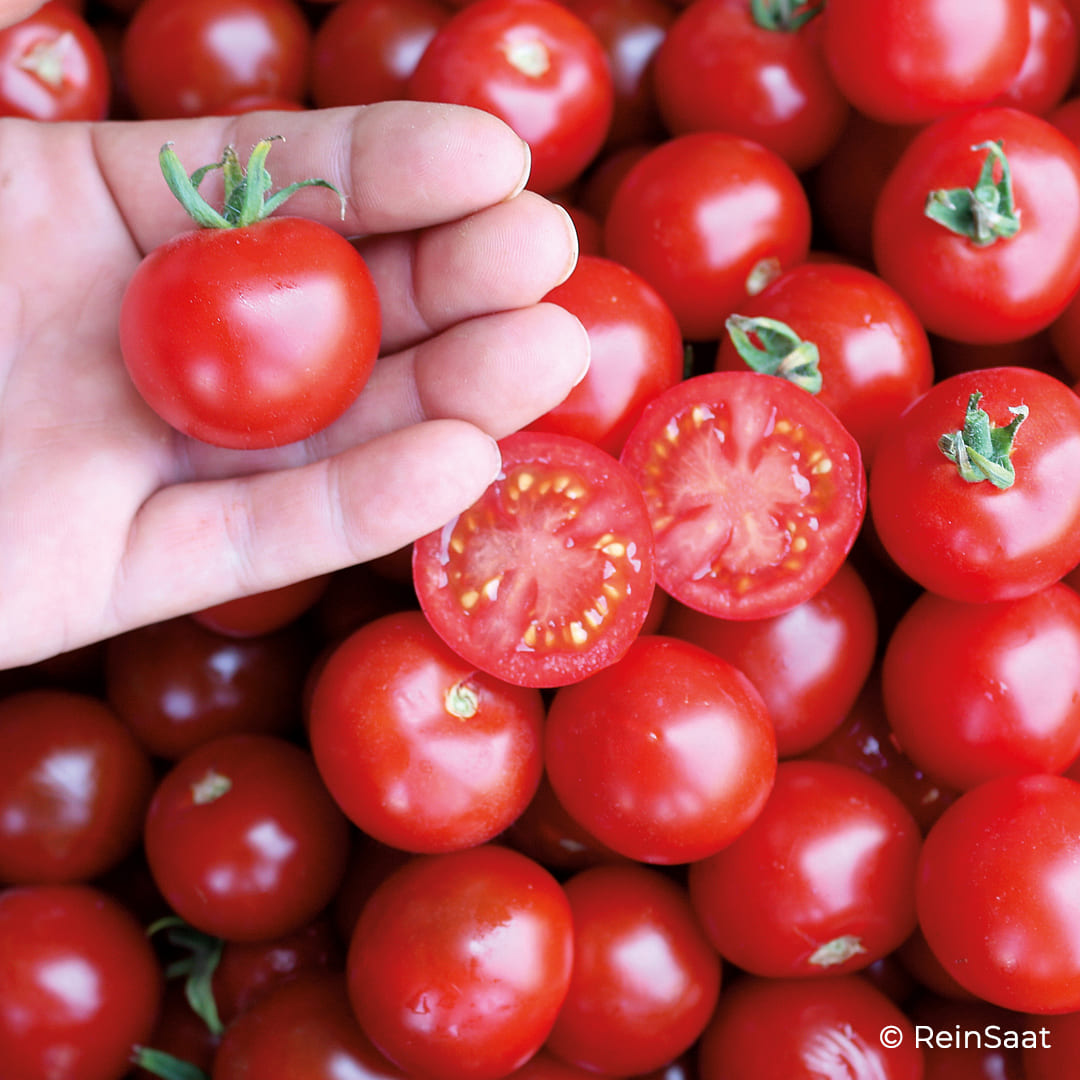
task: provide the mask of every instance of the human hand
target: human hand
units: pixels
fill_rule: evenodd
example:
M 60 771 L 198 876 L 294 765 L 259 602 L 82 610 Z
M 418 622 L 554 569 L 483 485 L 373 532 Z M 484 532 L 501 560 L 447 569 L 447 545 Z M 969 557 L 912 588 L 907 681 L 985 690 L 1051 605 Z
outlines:
M 588 366 L 588 340 L 579 322 L 559 307 L 538 302 L 575 265 L 576 241 L 567 215 L 523 186 L 527 151 L 510 129 L 488 114 L 452 106 L 398 102 L 361 108 L 177 121 L 89 125 L 0 120 L 0 567 L 0 668 L 27 663 L 142 625 L 374 558 L 437 528 L 478 498 L 499 467 L 495 440 L 528 423 L 560 401 Z M 227 143 L 245 153 L 266 135 L 283 135 L 272 170 L 277 187 L 314 175 L 327 179 L 347 197 L 344 223 L 337 198 L 316 187 L 295 194 L 286 211 L 315 218 L 359 237 L 383 305 L 382 356 L 358 401 L 342 419 L 307 441 L 265 451 L 225 450 L 179 436 L 146 406 L 127 377 L 118 348 L 118 311 L 126 283 L 143 254 L 191 224 L 157 172 L 157 150 L 170 139 L 184 164 L 217 160 Z M 216 173 L 203 184 L 212 201 Z

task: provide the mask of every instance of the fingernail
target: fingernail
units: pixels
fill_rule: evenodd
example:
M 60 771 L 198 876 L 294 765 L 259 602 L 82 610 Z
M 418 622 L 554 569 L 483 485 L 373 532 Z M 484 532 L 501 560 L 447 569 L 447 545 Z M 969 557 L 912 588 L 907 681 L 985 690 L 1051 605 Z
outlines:
M 555 284 L 555 286 L 563 284 L 571 275 L 576 267 L 579 255 L 579 241 L 575 225 L 567 209 L 556 202 L 554 205 L 560 210 L 564 218 L 567 230 L 571 243 L 571 255 L 567 266 L 563 274 Z
M 488 482 L 488 486 L 496 481 L 502 472 L 502 467 L 501 452 L 495 439 L 488 436 L 490 447 L 490 453 L 492 461 L 492 468 Z
M 583 324 L 582 325 L 582 331 L 585 343 L 585 364 L 571 386 L 575 387 L 582 382 L 588 373 L 591 362 L 591 340 Z
M 518 195 L 526 188 L 531 172 L 531 147 L 525 140 L 521 140 L 523 149 L 524 161 L 523 170 L 515 187 L 505 199 L 509 201 Z

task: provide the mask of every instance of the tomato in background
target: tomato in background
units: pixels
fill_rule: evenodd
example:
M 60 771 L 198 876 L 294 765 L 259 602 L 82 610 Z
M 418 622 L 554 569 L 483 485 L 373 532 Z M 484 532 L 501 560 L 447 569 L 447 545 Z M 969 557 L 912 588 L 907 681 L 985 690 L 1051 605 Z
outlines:
M 638 275 L 610 259 L 582 254 L 570 278 L 543 298 L 577 315 L 588 333 L 590 344 L 590 367 L 583 380 L 554 408 L 529 425 L 527 430 L 552 432 L 585 439 L 616 457 L 646 404 L 662 391 L 681 381 L 683 372 L 683 346 L 679 328 L 669 308 L 650 285 Z
M 104 892 L 84 885 L 37 885 L 0 890 L 0 1045 L 4 1046 L 4 1080 L 112 1080 L 125 1074 L 134 1046 L 146 1043 L 154 1029 L 162 995 L 163 979 L 155 954 L 141 926 L 128 911 Z
M 1010 85 L 992 104 L 1013 106 L 1038 114 L 1046 114 L 1066 96 L 1075 75 L 1078 56 L 1078 27 L 1076 17 L 1066 0 L 1028 0 L 1030 40 L 1021 69 Z
M 1080 475 L 1074 465 L 1080 457 L 1080 399 L 1068 386 L 1049 375 L 1029 369 L 1006 367 L 965 372 L 939 382 L 917 401 L 884 433 L 870 473 L 869 499 L 875 532 L 892 560 L 923 588 L 954 600 L 979 603 L 1025 596 L 1051 585 L 1080 562 Z M 1022 415 L 1010 411 L 1023 407 L 1030 411 L 1016 429 L 1010 458 L 1014 479 L 1010 486 L 998 487 L 989 478 L 967 480 L 939 446 L 940 437 L 962 432 L 969 425 L 978 432 L 980 410 L 997 429 L 1006 429 Z M 982 394 L 972 410 L 972 394 Z
M 0 116 L 16 116 L 44 122 L 67 121 L 97 121 L 105 119 L 111 91 L 111 79 L 103 48 L 91 27 L 82 16 L 58 0 L 51 0 L 29 16 L 13 25 L 0 27 Z
M 303 11 L 293 0 L 143 0 L 129 21 L 122 44 L 122 68 L 127 92 L 140 118 L 150 119 L 212 115 L 219 108 L 241 97 L 258 93 L 301 102 L 307 90 L 312 32 Z
M 824 18 L 824 49 L 827 63 L 840 90 L 855 108 L 873 119 L 892 124 L 922 124 L 962 108 L 982 105 L 1008 89 L 1021 69 L 1029 43 L 1029 0 L 980 0 L 976 19 L 970 0 L 880 0 L 870 5 L 863 0 L 829 0 Z
M 696 340 L 718 339 L 728 315 L 777 276 L 806 258 L 810 236 L 810 212 L 806 194 L 795 172 L 776 154 L 757 143 L 723 132 L 698 132 L 675 137 L 652 149 L 633 165 L 616 188 L 605 222 L 605 254 L 642 276 L 670 306 L 686 338 Z
M 931 386 L 934 374 L 927 335 L 907 302 L 881 278 L 858 267 L 835 262 L 808 262 L 789 270 L 738 308 L 739 321 L 765 318 L 783 323 L 804 344 L 799 348 L 815 347 L 821 386 L 814 396 L 834 413 L 858 442 L 867 468 L 872 461 L 880 434 L 908 405 Z M 716 358 L 716 370 L 741 370 L 748 366 L 729 331 L 721 338 Z M 761 353 L 765 351 L 751 324 L 744 330 Z
M 328 14 L 315 31 L 312 44 L 311 97 L 317 108 L 364 104 L 405 98 L 408 81 L 431 39 L 450 16 L 448 9 L 436 0 L 340 0 L 328 9 Z
M 1022 1056 L 1024 1071 L 1023 1080 L 1061 1080 L 1080 1058 L 1080 1011 L 1056 1016 L 1031 1016 L 1027 1018 L 1029 1027 L 1036 1029 L 1045 1028 L 1048 1032 L 1045 1045 L 1035 1049 L 1023 1049 Z
M 592 30 L 566 7 L 551 0 L 481 0 L 454 14 L 432 39 L 408 82 L 408 94 L 413 99 L 475 106 L 498 116 L 529 144 L 533 161 L 528 187 L 546 195 L 574 182 L 596 155 L 607 138 L 613 114 L 615 92 L 603 48 Z
M 1018 1011 L 1052 1014 L 1080 1010 L 1080 783 L 1063 777 L 1036 774 L 993 779 L 963 794 L 928 832 L 920 859 L 916 891 L 918 919 L 930 947 L 946 969 L 962 986 L 989 1002 Z
M 94 697 L 57 690 L 32 690 L 0 699 L 0 882 L 26 884 L 87 881 L 106 872 L 137 848 L 143 819 L 155 782 L 149 755 L 110 709 Z
M 1002 343 L 1026 337 L 1048 326 L 1061 313 L 1080 285 L 1080 151 L 1063 133 L 1043 118 L 1012 108 L 983 108 L 939 120 L 918 133 L 907 146 L 879 195 L 873 222 L 873 253 L 879 274 L 907 300 L 928 331 L 969 343 Z M 950 214 L 950 225 L 938 219 Z
M 322 575 L 275 589 L 241 597 L 191 614 L 191 619 L 215 633 L 244 638 L 268 634 L 287 626 L 316 604 L 328 586 L 331 575 Z
M 455 654 L 437 635 L 421 612 L 413 611 L 382 617 L 357 630 L 334 650 L 319 673 L 311 699 L 309 733 L 314 758 L 327 789 L 352 822 L 380 842 L 409 851 L 430 853 L 453 850 L 491 840 L 519 816 L 537 789 L 542 769 L 541 729 L 545 710 L 538 690 L 510 685 L 479 671 Z
M 388 877 L 371 895 L 354 932 L 347 960 L 349 996 L 360 1024 L 375 1045 L 409 1075 L 434 1080 L 498 1080 L 538 1051 L 551 1030 L 570 983 L 573 953 L 573 927 L 569 903 L 562 888 L 545 868 L 516 852 L 490 844 L 447 854 L 416 857 Z
M 655 870 L 628 864 L 589 868 L 572 876 L 564 885 L 574 924 L 574 965 L 568 991 L 545 1047 L 551 1054 L 601 1076 L 636 1076 L 664 1066 L 694 1044 L 711 1016 L 719 995 L 722 963 L 700 928 L 683 887 Z
M 683 863 L 710 855 L 735 839 L 758 815 L 770 791 L 776 767 L 775 739 L 764 702 L 747 677 L 728 662 L 693 644 L 652 634 L 638 639 L 619 662 L 572 686 L 560 688 L 550 703 L 545 731 L 545 768 L 553 790 L 568 813 L 589 833 L 620 854 L 639 861 L 660 864 Z
M 809 599 L 778 615 L 758 620 L 733 620 L 715 617 L 672 602 L 662 624 L 663 632 L 699 645 L 734 665 L 749 678 L 764 698 L 776 737 L 778 755 L 782 758 L 802 753 L 826 738 L 848 714 L 870 672 L 877 645 L 877 622 L 872 597 L 851 563 L 844 563 L 834 576 Z
M 281 739 L 265 735 L 232 735 L 213 740 L 182 758 L 160 781 L 146 815 L 144 848 L 155 882 L 172 909 L 188 923 L 207 934 L 239 941 L 262 941 L 296 931 L 329 905 L 344 874 L 349 852 L 349 823 L 326 791 L 308 752 Z
M 1026 1026 L 1022 1017 L 984 1002 L 953 1000 L 924 995 L 915 1000 L 907 1010 L 915 1023 L 923 1027 L 921 1034 L 932 1033 L 924 1048 L 926 1067 L 923 1080 L 1031 1080 L 1023 1069 L 1019 1042 L 1009 1045 L 1007 1040 L 1016 1032 L 1018 1041 Z M 995 1034 L 1000 1044 L 994 1048 Z
M 454 651 L 481 670 L 515 685 L 553 687 L 582 679 L 621 658 L 639 632 L 649 612 L 654 586 L 652 538 L 643 497 L 633 477 L 611 455 L 580 439 L 547 433 L 519 432 L 500 441 L 503 469 L 475 505 L 414 544 L 414 580 L 420 603 L 433 628 Z
M 656 99 L 667 129 L 676 135 L 703 130 L 725 131 L 756 141 L 778 154 L 799 173 L 819 162 L 839 137 L 849 112 L 847 100 L 840 94 L 825 63 L 821 47 L 821 11 L 806 21 L 809 5 L 751 0 L 701 0 L 686 7 L 670 29 L 656 55 L 654 78 Z
M 780 763 L 772 791 L 759 816 L 726 848 L 689 867 L 690 900 L 707 935 L 721 955 L 743 970 L 772 978 L 832 976 L 854 972 L 887 955 L 904 941 L 915 926 L 915 874 L 922 838 L 917 824 L 899 799 L 880 782 L 864 773 L 838 765 L 804 760 Z
M 1028 596 L 992 603 L 966 604 L 925 593 L 911 607 L 893 631 L 886 648 L 882 668 L 885 710 L 899 746 L 922 770 L 961 791 L 996 777 L 1009 774 L 1063 772 L 1080 753 L 1080 596 L 1065 584 L 1055 584 Z
M 679 602 L 708 614 L 735 620 L 774 617 L 808 599 L 838 571 L 855 539 L 864 516 L 866 480 L 858 444 L 834 415 L 810 394 L 784 379 L 745 370 L 697 375 L 660 394 L 647 407 L 628 439 L 620 458 L 644 492 L 655 540 L 657 584 Z

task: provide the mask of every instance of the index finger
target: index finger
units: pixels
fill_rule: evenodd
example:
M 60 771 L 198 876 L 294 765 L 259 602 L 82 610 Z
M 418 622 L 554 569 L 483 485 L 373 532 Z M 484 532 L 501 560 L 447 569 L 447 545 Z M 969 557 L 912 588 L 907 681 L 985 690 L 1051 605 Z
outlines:
M 322 188 L 301 189 L 288 203 L 289 211 L 318 220 L 348 235 L 406 231 L 454 220 L 509 198 L 523 188 L 529 172 L 529 148 L 504 122 L 487 113 L 463 106 L 397 101 L 357 107 L 291 112 L 266 112 L 227 117 L 106 123 L 93 127 L 96 156 L 104 179 L 137 247 L 144 253 L 192 224 L 171 194 L 158 170 L 157 156 L 161 146 L 169 141 L 188 172 L 220 159 L 225 146 L 234 145 L 243 162 L 254 143 L 271 136 L 280 136 L 267 161 L 276 189 L 313 176 L 328 180 L 346 199 L 343 219 L 339 200 Z M 220 209 L 220 171 L 209 172 L 200 191 Z

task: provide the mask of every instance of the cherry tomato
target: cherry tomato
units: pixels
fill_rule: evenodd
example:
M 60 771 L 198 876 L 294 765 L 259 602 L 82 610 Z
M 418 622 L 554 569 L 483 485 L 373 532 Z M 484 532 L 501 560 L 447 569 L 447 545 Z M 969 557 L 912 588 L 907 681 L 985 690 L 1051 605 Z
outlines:
M 459 655 L 483 671 L 517 685 L 550 687 L 577 681 L 615 661 L 626 652 L 648 614 L 654 583 L 652 539 L 643 497 L 632 476 L 610 455 L 583 441 L 564 435 L 522 432 L 501 441 L 502 471 L 479 501 L 440 530 L 421 539 L 414 545 L 414 578 L 421 606 L 436 631 Z
M 1080 454 L 1080 399 L 1069 387 L 1050 376 L 1030 369 L 1005 367 L 964 372 L 939 382 L 913 405 L 883 434 L 870 474 L 869 499 L 876 536 L 897 565 L 924 588 L 951 599 L 978 603 L 1026 596 L 1054 583 L 1080 562 L 1080 475 L 1072 465 Z M 981 455 L 986 468 L 973 467 L 971 454 L 981 447 L 991 456 Z M 938 443 L 945 435 L 948 455 Z M 1011 425 L 1011 453 L 1006 445 Z
M 1021 69 L 1029 43 L 1028 0 L 981 0 L 974 20 L 970 0 L 880 0 L 870 5 L 861 0 L 829 0 L 824 21 L 824 47 L 827 63 L 841 91 L 856 109 L 874 119 L 893 124 L 922 124 L 959 109 L 986 103 L 1007 89 Z
M 300 748 L 270 735 L 233 735 L 211 741 L 188 754 L 160 781 L 147 812 L 144 845 L 153 878 L 172 909 L 191 925 L 208 934 L 238 941 L 259 941 L 293 932 L 315 917 L 331 900 L 345 872 L 349 846 L 347 821 L 322 784 L 310 755 Z
M 846 562 L 812 597 L 782 614 L 759 620 L 732 620 L 711 616 L 679 604 L 670 605 L 662 626 L 664 633 L 695 643 L 731 663 L 750 679 L 762 696 L 770 715 L 780 758 L 804 752 L 827 737 L 848 714 L 870 672 L 877 644 L 877 622 L 872 597 L 855 569 Z
M 847 1080 L 923 1080 L 923 1055 L 915 1043 L 913 1024 L 900 1009 L 862 977 L 853 975 L 809 980 L 747 977 L 724 991 L 715 1014 L 699 1044 L 699 1080 L 816 1080 L 835 1077 Z
M 437 31 L 450 16 L 446 7 L 434 0 L 341 0 L 333 5 L 315 32 L 312 46 L 311 97 L 318 108 L 365 104 L 407 97 L 407 84 L 420 58 Z
M 156 957 L 143 930 L 127 911 L 102 891 L 83 885 L 38 885 L 0 889 L 0 1035 L 5 1080 L 113 1080 L 125 1074 L 134 1046 L 145 1043 L 153 1032 L 162 995 L 163 980 Z
M 347 972 L 350 1000 L 363 1029 L 382 1052 L 409 1075 L 426 1080 L 496 1080 L 523 1064 L 538 1050 L 550 1032 L 570 984 L 573 950 L 573 928 L 569 903 L 563 890 L 547 871 L 521 854 L 493 845 L 484 845 L 443 855 L 418 856 L 389 876 L 373 893 L 361 915 L 349 949 Z
M 659 393 L 682 380 L 684 358 L 681 332 L 669 307 L 642 277 L 605 257 L 582 255 L 569 279 L 546 295 L 545 300 L 563 307 L 579 318 L 588 333 L 590 344 L 590 367 L 585 377 L 560 404 L 530 425 L 528 429 L 570 435 L 592 442 L 616 457 L 646 404 Z
M 134 850 L 140 838 L 143 817 L 152 792 L 154 780 L 149 756 L 109 708 L 92 696 L 55 690 L 36 690 L 13 695 L 0 701 L 0 882 L 27 884 L 87 881 L 112 868 Z
M 545 734 L 545 767 L 554 791 L 569 814 L 602 843 L 631 858 L 650 863 L 681 863 L 711 855 L 743 832 L 762 809 L 771 787 L 776 766 L 775 739 L 762 697 L 738 669 L 694 644 L 652 634 L 638 639 L 620 662 L 577 684 L 559 689 L 550 704 Z
M 520 815 L 537 789 L 542 768 L 541 728 L 545 710 L 538 690 L 510 685 L 476 670 L 443 643 L 420 612 L 410 611 L 377 619 L 356 631 L 333 651 L 318 676 L 311 701 L 309 731 L 313 754 L 325 785 L 350 819 L 375 840 L 409 851 L 431 853 L 471 846 L 494 838 Z
M 749 365 L 765 371 L 780 363 L 779 374 L 794 358 L 815 357 L 821 387 L 813 392 L 858 440 L 864 461 L 870 467 L 881 431 L 932 384 L 934 374 L 927 335 L 907 302 L 881 278 L 858 267 L 839 263 L 807 262 L 784 273 L 756 296 L 748 298 L 721 339 L 716 358 L 716 370 L 739 370 Z M 776 320 L 793 333 L 765 340 L 762 319 Z
M 779 156 L 757 143 L 723 132 L 699 132 L 672 138 L 645 154 L 627 173 L 616 189 L 605 222 L 605 254 L 642 276 L 670 306 L 687 339 L 718 339 L 729 314 L 783 271 L 805 260 L 809 245 L 810 219 L 808 200 L 796 174 Z
M 838 571 L 854 541 L 864 516 L 866 480 L 858 444 L 831 412 L 807 392 L 784 379 L 744 370 L 697 375 L 662 393 L 649 404 L 628 439 L 620 458 L 643 489 L 655 537 L 657 583 L 678 601 L 697 610 L 726 618 L 753 619 L 772 617 L 807 600 Z
M 825 63 L 821 45 L 822 19 L 806 16 L 812 5 L 752 0 L 706 0 L 688 5 L 669 30 L 656 56 L 654 79 L 658 106 L 668 129 L 675 134 L 704 130 L 726 131 L 756 141 L 780 155 L 794 170 L 802 172 L 820 161 L 841 135 L 849 110 Z
M 1066 96 L 1076 72 L 1079 45 L 1077 20 L 1067 0 L 1028 0 L 1029 44 L 1021 69 L 1005 91 L 992 103 L 1011 106 L 1042 115 L 1050 111 Z
M 1036 772 L 1061 773 L 1080 753 L 1080 595 L 1064 584 L 1055 584 L 1028 596 L 993 603 L 967 604 L 925 593 L 902 618 L 889 639 L 882 668 L 885 709 L 899 745 L 918 766 L 947 785 L 964 790 L 1001 775 Z
M 1080 1009 L 1080 921 L 1077 917 L 1080 888 L 1080 783 L 1064 777 L 1035 774 L 997 778 L 964 793 L 941 817 L 927 834 L 920 860 L 916 896 L 919 921 L 930 948 L 957 982 L 986 1001 L 1014 1010 L 1038 1013 L 1061 1013 Z
M 699 926 L 684 889 L 654 869 L 628 864 L 594 867 L 577 873 L 564 884 L 574 924 L 574 965 L 568 991 L 546 1045 L 547 1051 L 573 1064 L 605 1076 L 635 1076 L 664 1066 L 693 1045 L 713 1013 L 720 989 L 721 962 Z
M 140 118 L 165 118 L 208 115 L 242 96 L 259 94 L 302 102 L 307 86 L 312 31 L 300 7 L 292 0 L 142 0 L 128 23 L 122 44 L 122 67 L 126 90 Z
M 412 99 L 472 105 L 501 117 L 529 144 L 533 162 L 528 186 L 541 193 L 551 193 L 573 182 L 597 154 L 607 137 L 614 109 L 614 88 L 604 51 L 592 30 L 566 7 L 551 0 L 481 0 L 454 14 L 431 39 L 407 84 Z
M 106 117 L 111 89 L 111 80 L 103 48 L 91 27 L 82 16 L 58 0 L 52 0 L 18 23 L 0 28 L 0 116 L 16 116 L 41 121 L 98 121 Z
M 969 343 L 1000 343 L 1027 337 L 1051 324 L 1080 287 L 1080 150 L 1048 121 L 1014 108 L 984 108 L 939 120 L 914 136 L 879 194 L 873 224 L 873 254 L 879 272 L 911 305 L 928 331 Z
M 242 597 L 193 613 L 191 618 L 201 625 L 217 633 L 238 637 L 251 637 L 271 633 L 291 623 L 314 605 L 324 593 L 329 581 L 329 575 L 322 575 L 275 589 Z

